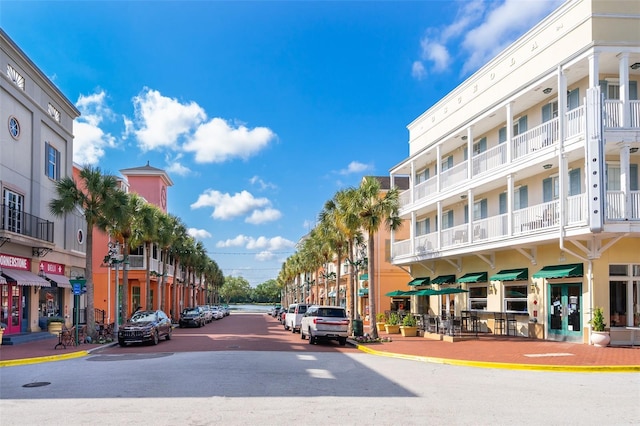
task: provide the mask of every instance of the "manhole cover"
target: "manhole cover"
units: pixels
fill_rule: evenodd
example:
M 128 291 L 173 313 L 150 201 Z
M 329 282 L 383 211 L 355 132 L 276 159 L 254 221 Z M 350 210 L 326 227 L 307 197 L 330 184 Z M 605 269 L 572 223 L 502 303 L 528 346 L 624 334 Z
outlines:
M 23 387 L 28 388 L 35 387 L 39 387 L 46 386 L 52 384 L 49 382 L 34 382 L 32 383 L 24 384 Z
M 238 349 L 241 347 L 237 345 L 231 345 L 233 346 L 228 346 L 229 349 Z

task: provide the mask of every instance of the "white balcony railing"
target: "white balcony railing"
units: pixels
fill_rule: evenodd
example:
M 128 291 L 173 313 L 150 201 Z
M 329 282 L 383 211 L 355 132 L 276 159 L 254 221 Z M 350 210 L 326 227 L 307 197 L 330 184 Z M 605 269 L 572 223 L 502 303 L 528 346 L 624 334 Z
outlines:
M 440 178 L 440 189 L 443 190 L 453 185 L 457 185 L 468 178 L 467 173 L 467 161 L 464 161 L 459 164 L 452 167 L 441 173 Z
M 472 158 L 472 172 L 474 176 L 479 175 L 488 171 L 497 169 L 507 163 L 507 144 L 503 143 L 478 154 Z
M 556 118 L 514 137 L 512 141 L 512 155 L 514 160 L 551 145 L 558 141 L 558 119 Z
M 640 100 L 633 100 L 631 101 L 630 102 L 630 107 L 631 111 L 630 120 L 631 121 L 630 126 L 634 128 L 636 128 L 640 127 Z
M 620 107 L 623 103 L 619 100 L 614 100 L 608 99 L 604 101 L 604 118 L 603 116 L 604 123 L 604 127 L 613 128 L 617 128 L 621 127 Z
M 565 135 L 567 139 L 584 134 L 585 130 L 585 106 L 580 106 L 571 110 L 566 113 L 566 124 Z

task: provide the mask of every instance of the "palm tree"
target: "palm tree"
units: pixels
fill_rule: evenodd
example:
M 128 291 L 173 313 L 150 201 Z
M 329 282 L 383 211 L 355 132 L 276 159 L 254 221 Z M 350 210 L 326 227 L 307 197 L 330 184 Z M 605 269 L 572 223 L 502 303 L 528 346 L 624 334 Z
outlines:
M 368 239 L 367 248 L 368 263 L 370 335 L 374 338 L 378 337 L 376 322 L 376 297 L 375 264 L 375 235 L 383 224 L 390 230 L 397 230 L 402 224 L 399 214 L 399 193 L 397 188 L 392 188 L 384 194 L 381 193 L 381 186 L 379 181 L 373 177 L 365 177 L 358 189 L 358 196 L 354 201 L 353 208 L 360 218 L 362 227 L 366 231 Z
M 116 177 L 111 175 L 103 175 L 100 169 L 89 166 L 84 166 L 79 173 L 80 182 L 76 182 L 73 178 L 68 176 L 56 182 L 55 186 L 57 198 L 51 200 L 49 204 L 49 210 L 55 217 L 62 217 L 79 207 L 83 211 L 87 226 L 85 271 L 87 307 L 86 311 L 87 327 L 87 334 L 95 339 L 96 333 L 93 275 L 93 235 L 94 227 L 106 232 L 104 226 L 120 207 L 126 203 L 126 194 L 118 188 L 118 181 Z
M 166 306 L 165 293 L 165 288 L 167 273 L 167 265 L 168 265 L 171 252 L 171 247 L 179 237 L 178 228 L 180 225 L 180 219 L 176 216 L 169 214 L 161 214 L 159 218 L 157 231 L 158 243 L 161 251 L 160 254 L 162 266 L 161 269 L 161 276 L 159 296 L 159 305 L 161 310 L 165 311 Z
M 153 244 L 157 239 L 157 233 L 158 221 L 161 211 L 157 206 L 148 203 L 144 203 L 135 221 L 134 242 L 144 245 L 144 252 L 146 256 L 146 288 L 145 301 L 146 309 L 153 309 L 151 294 L 151 280 L 150 267 Z

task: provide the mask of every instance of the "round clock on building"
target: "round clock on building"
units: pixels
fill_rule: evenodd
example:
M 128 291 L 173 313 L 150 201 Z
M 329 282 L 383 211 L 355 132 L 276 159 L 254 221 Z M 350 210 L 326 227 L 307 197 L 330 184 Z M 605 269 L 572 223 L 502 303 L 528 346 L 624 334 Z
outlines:
M 166 187 L 162 185 L 160 197 L 161 199 L 161 204 L 162 208 L 166 209 Z

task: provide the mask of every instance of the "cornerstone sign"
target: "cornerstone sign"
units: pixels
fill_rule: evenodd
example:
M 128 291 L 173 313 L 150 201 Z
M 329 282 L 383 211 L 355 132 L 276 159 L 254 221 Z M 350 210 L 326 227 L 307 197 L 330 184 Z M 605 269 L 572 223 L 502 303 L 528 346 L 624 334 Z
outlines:
M 0 253 L 0 266 L 4 268 L 16 269 L 20 270 L 31 271 L 31 259 L 3 254 Z

